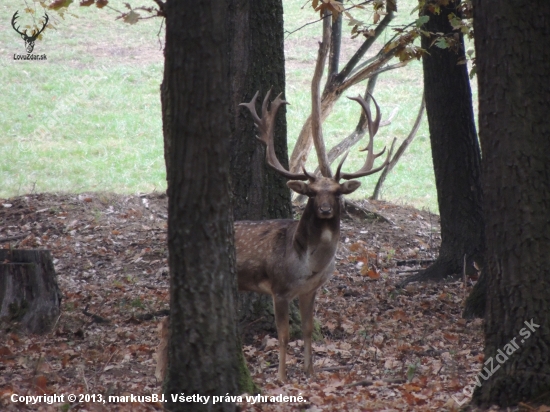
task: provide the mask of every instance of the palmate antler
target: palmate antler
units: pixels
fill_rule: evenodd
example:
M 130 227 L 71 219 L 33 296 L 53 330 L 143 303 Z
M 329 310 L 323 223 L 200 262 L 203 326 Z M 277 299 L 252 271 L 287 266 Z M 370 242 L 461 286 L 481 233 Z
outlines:
M 271 110 L 267 109 L 271 92 L 271 88 L 263 100 L 262 107 L 262 119 L 258 116 L 255 105 L 259 92 L 258 90 L 249 103 L 242 103 L 238 106 L 244 106 L 250 111 L 259 134 L 257 137 L 266 147 L 266 161 L 269 166 L 288 179 L 297 180 L 308 180 L 310 177 L 305 170 L 303 174 L 291 173 L 282 166 L 276 155 L 274 147 L 274 139 L 275 117 L 280 106 L 289 103 L 281 99 L 282 92 L 271 103 Z
M 316 177 L 308 173 L 303 167 L 303 173 L 298 174 L 290 172 L 283 167 L 277 158 L 274 147 L 274 137 L 275 119 L 278 109 L 283 105 L 289 103 L 281 99 L 281 93 L 271 103 L 271 110 L 268 110 L 269 99 L 271 92 L 271 88 L 263 100 L 261 113 L 263 117 L 259 117 L 256 110 L 256 101 L 259 94 L 258 90 L 250 102 L 239 104 L 249 109 L 259 133 L 257 137 L 266 147 L 266 161 L 269 166 L 288 179 L 297 180 L 307 180 L 314 181 Z M 392 155 L 395 142 L 394 140 L 385 161 L 379 166 L 373 169 L 374 161 L 379 157 L 385 153 L 386 147 L 378 154 L 374 154 L 374 137 L 378 130 L 381 118 L 380 109 L 375 99 L 371 96 L 376 108 L 376 117 L 372 121 L 372 117 L 368 104 L 361 96 L 349 98 L 358 102 L 362 107 L 367 117 L 369 136 L 369 141 L 366 148 L 360 151 L 367 151 L 367 157 L 363 167 L 353 173 L 341 173 L 342 166 L 349 152 L 344 155 L 338 166 L 334 179 L 337 183 L 340 179 L 352 179 L 365 176 L 376 173 L 386 167 L 390 160 Z

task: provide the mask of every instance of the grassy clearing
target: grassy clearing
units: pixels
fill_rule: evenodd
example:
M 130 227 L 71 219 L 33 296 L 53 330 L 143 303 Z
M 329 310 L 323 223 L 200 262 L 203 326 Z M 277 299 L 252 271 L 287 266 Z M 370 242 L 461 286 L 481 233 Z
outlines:
M 13 61 L 13 53 L 24 53 L 23 42 L 10 26 L 11 17 L 16 10 L 24 8 L 24 1 L 8 0 L 0 5 L 0 14 L 5 25 L 0 33 L 1 74 L 4 94 L 0 97 L 0 148 L 2 160 L 0 164 L 0 196 L 6 197 L 36 191 L 68 191 L 77 192 L 93 190 L 124 192 L 163 190 L 165 186 L 159 87 L 162 76 L 162 56 L 156 35 L 159 29 L 160 19 L 133 26 L 114 21 L 113 13 L 105 9 L 73 7 L 63 20 L 56 17 L 56 13 L 49 13 L 51 21 L 55 19 L 56 30 L 49 30 L 43 41 L 37 41 L 34 54 L 47 54 L 47 61 Z M 21 21 L 29 17 L 20 11 Z
M 124 193 L 164 190 L 165 182 L 159 91 L 162 75 L 163 59 L 158 37 L 160 20 L 152 19 L 130 26 L 114 20 L 114 12 L 105 9 L 71 7 L 72 13 L 54 22 L 58 30 L 48 30 L 43 40 L 36 43 L 34 54 L 47 53 L 48 60 L 37 62 L 13 61 L 13 53 L 24 54 L 23 42 L 10 26 L 11 17 L 15 11 L 25 8 L 25 0 L 5 0 L 0 6 L 1 25 L 0 38 L 0 74 L 3 86 L 0 106 L 0 198 L 29 192 L 106 190 Z M 383 198 L 395 202 L 407 203 L 437 211 L 437 206 L 427 127 L 424 121 L 414 143 L 386 181 Z M 415 61 L 405 68 L 380 75 L 375 95 L 386 117 L 395 107 L 399 110 L 391 125 L 380 130 L 376 147 L 381 148 L 395 137 L 402 141 L 408 133 L 416 115 L 421 98 L 422 82 L 421 63 Z M 287 99 L 293 104 L 288 108 L 289 142 L 293 143 L 310 110 L 310 82 L 321 24 L 316 23 L 286 37 L 287 79 Z M 354 128 L 360 113 L 358 104 L 342 98 L 323 129 L 330 147 Z M 285 0 L 285 27 L 289 31 L 317 18 L 316 14 L 297 0 Z M 376 181 L 375 176 L 367 179 L 356 197 L 364 197 L 371 194 Z M 346 33 L 343 53 L 348 56 L 358 47 L 362 39 L 350 40 Z M 346 163 L 347 170 L 359 167 L 363 158 L 354 151 Z M 411 20 L 408 4 L 400 2 L 402 11 L 398 23 Z M 354 95 L 363 92 L 364 85 L 353 88 L 346 95 Z M 112 0 L 109 4 L 122 10 L 122 2 Z M 29 18 L 22 12 L 21 20 Z

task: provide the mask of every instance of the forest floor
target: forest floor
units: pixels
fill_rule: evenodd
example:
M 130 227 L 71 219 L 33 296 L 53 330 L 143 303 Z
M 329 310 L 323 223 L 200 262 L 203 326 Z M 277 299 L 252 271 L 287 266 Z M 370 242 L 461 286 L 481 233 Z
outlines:
M 136 411 L 163 410 L 159 402 L 131 402 L 112 404 L 78 399 L 68 405 L 67 394 L 109 396 L 161 394 L 161 384 L 154 376 L 159 338 L 157 326 L 169 307 L 169 279 L 167 263 L 167 198 L 160 194 L 134 196 L 92 193 L 77 195 L 36 194 L 0 200 L 0 247 L 50 249 L 62 294 L 62 313 L 53 331 L 45 336 L 26 336 L 4 327 L 0 336 L 0 410 L 67 411 Z M 307 380 L 301 369 L 303 350 L 301 341 L 291 342 L 287 360 L 290 382 L 282 386 L 277 380 L 277 336 L 257 336 L 252 344 L 244 348 L 252 375 L 264 396 L 302 396 L 305 402 L 241 402 L 242 410 L 376 411 L 459 410 L 456 400 L 464 400 L 462 389 L 473 383 L 483 361 L 482 321 L 461 319 L 463 304 L 472 283 L 465 288 L 462 280 L 435 284 L 411 284 L 402 290 L 395 286 L 414 270 L 434 259 L 440 242 L 438 216 L 426 212 L 382 202 L 370 202 L 364 207 L 376 211 L 387 219 L 369 219 L 349 215 L 344 218 L 335 274 L 319 293 L 316 305 L 316 317 L 321 325 L 323 340 L 314 344 L 316 376 Z M 11 395 L 39 395 L 44 394 L 65 394 L 64 402 L 49 405 L 44 402 L 26 406 L 11 401 Z

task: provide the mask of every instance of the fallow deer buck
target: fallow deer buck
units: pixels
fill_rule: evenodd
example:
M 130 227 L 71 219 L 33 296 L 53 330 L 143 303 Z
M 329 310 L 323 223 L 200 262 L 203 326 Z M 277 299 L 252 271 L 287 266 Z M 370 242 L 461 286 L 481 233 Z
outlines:
M 352 193 L 360 186 L 360 182 L 352 179 L 370 175 L 381 170 L 388 164 L 393 148 L 393 143 L 385 161 L 378 167 L 373 169 L 375 159 L 383 154 L 385 150 L 375 155 L 373 149 L 373 139 L 378 129 L 381 117 L 379 107 L 373 99 L 376 109 L 376 118 L 372 120 L 367 101 L 360 97 L 354 98 L 364 109 L 368 119 L 369 142 L 366 148 L 368 154 L 363 167 L 354 173 L 342 173 L 341 168 L 347 154 L 343 158 L 337 168 L 335 176 L 314 176 L 303 169 L 303 173 L 292 173 L 283 168 L 276 156 L 274 148 L 274 127 L 276 114 L 280 106 L 288 103 L 277 96 L 268 111 L 270 91 L 263 101 L 260 118 L 255 109 L 258 91 L 250 102 L 240 104 L 249 109 L 259 133 L 257 137 L 266 147 L 266 160 L 268 165 L 290 181 L 286 184 L 292 190 L 309 198 L 300 220 L 235 221 L 235 233 L 238 285 L 240 290 L 258 292 L 272 295 L 279 343 L 279 361 L 278 378 L 286 383 L 286 352 L 289 339 L 289 303 L 298 296 L 304 344 L 304 370 L 308 376 L 313 374 L 312 351 L 313 314 L 316 292 L 333 274 L 335 266 L 335 255 L 340 235 L 341 195 Z M 330 171 L 329 164 L 324 169 Z M 340 183 L 345 178 L 346 182 Z

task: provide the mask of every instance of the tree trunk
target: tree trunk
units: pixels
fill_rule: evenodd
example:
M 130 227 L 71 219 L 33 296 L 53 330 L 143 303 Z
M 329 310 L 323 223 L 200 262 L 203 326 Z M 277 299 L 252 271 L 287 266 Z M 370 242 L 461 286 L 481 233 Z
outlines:
M 441 223 L 441 244 L 438 258 L 434 264 L 418 274 L 409 278 L 404 282 L 432 280 L 440 281 L 448 277 L 462 273 L 464 257 L 466 255 L 467 271 L 473 270 L 472 263 L 483 250 L 483 227 L 480 152 L 475 126 L 470 85 L 466 65 L 456 63 L 464 56 L 463 40 L 460 36 L 460 56 L 450 50 L 430 46 L 433 39 L 422 36 L 422 47 L 430 52 L 423 57 L 424 87 L 425 98 Z M 438 15 L 425 10 L 430 19 L 425 25 L 424 29 L 433 33 L 451 33 L 452 28 L 449 22 L 449 14 L 457 13 L 456 4 L 451 2 L 448 7 L 441 6 L 441 11 Z
M 482 385 L 475 390 L 474 402 L 479 405 L 508 407 L 523 402 L 546 405 L 550 400 L 550 187 L 550 123 L 547 116 L 550 100 L 550 1 L 523 2 L 475 0 L 474 21 L 479 89 L 479 120 L 483 157 L 483 182 L 487 248 L 484 270 L 488 277 L 487 310 L 485 328 L 485 359 L 496 358 L 499 348 L 509 357 L 487 380 L 481 379 Z M 511 340 L 519 347 L 512 350 Z
M 286 180 L 266 165 L 265 158 L 265 148 L 256 139 L 257 132 L 249 113 L 238 105 L 243 102 L 249 101 L 258 89 L 263 97 L 272 86 L 272 97 L 285 92 L 284 44 L 283 9 L 281 0 L 269 1 L 233 0 L 231 8 L 230 30 L 231 86 L 232 101 L 231 172 L 233 199 L 233 215 L 235 220 L 256 220 L 286 218 L 292 218 L 290 191 L 286 185 Z M 245 342 L 250 342 L 252 337 L 258 334 L 276 333 L 271 296 L 253 293 L 239 293 L 239 324 L 247 327 L 243 330 Z M 277 156 L 283 166 L 288 168 L 286 109 L 282 106 L 276 120 L 274 143 Z M 301 330 L 296 305 L 292 305 L 293 318 L 297 325 L 291 325 L 293 329 Z
M 14 326 L 19 327 L 27 333 L 43 334 L 51 331 L 59 316 L 61 296 L 50 252 L 46 250 L 20 250 L 0 249 L 0 272 L 0 320 Z
M 256 220 L 292 217 L 290 191 L 286 185 L 286 180 L 265 164 L 265 149 L 255 138 L 257 133 L 248 111 L 238 105 L 250 100 L 258 90 L 263 97 L 272 86 L 272 97 L 285 92 L 283 14 L 282 1 L 257 0 L 233 0 L 232 5 L 230 57 L 231 61 L 231 87 L 232 103 L 230 107 L 233 118 L 231 140 L 231 172 L 234 216 L 234 220 Z M 276 122 L 274 143 L 277 156 L 283 166 L 288 168 L 288 159 L 286 129 L 286 111 L 283 105 L 280 109 Z
M 169 347 L 169 362 L 165 392 L 169 399 L 167 406 L 171 411 L 235 411 L 235 405 L 230 402 L 212 404 L 172 402 L 170 394 L 200 395 L 205 396 L 235 395 L 238 391 L 238 347 L 234 306 L 236 294 L 235 263 L 229 181 L 230 121 L 229 56 L 227 52 L 227 3 L 211 1 L 195 2 L 193 6 L 175 0 L 166 0 L 166 30 L 165 63 L 163 87 L 163 119 L 171 122 L 163 128 L 170 134 L 165 137 L 169 142 L 168 193 L 168 237 L 170 276 L 170 328 L 172 332 Z
M 465 303 L 465 307 L 462 316 L 465 319 L 484 318 L 486 309 L 487 281 L 487 277 L 486 272 L 482 271 L 478 280 L 476 284 L 467 298 Z

